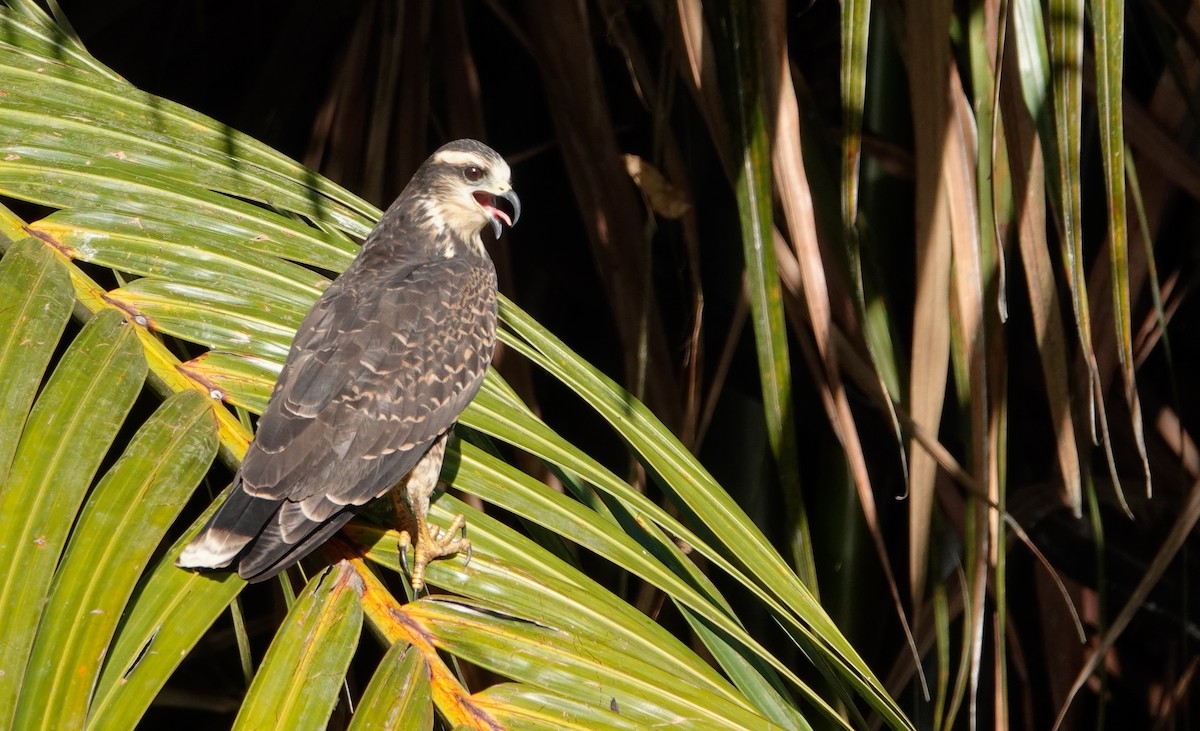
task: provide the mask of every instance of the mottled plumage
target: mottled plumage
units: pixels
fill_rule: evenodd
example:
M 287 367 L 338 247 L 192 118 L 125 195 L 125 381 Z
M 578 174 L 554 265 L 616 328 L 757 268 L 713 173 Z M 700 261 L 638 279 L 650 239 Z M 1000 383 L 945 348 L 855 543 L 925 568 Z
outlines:
M 449 430 L 480 387 L 495 347 L 496 275 L 479 234 L 486 225 L 511 224 L 519 215 L 519 201 L 511 189 L 509 167 L 493 150 L 474 140 L 462 140 L 443 146 L 424 163 L 369 236 L 351 266 L 329 286 L 303 321 L 227 500 L 180 556 L 178 566 L 222 569 L 236 560 L 239 575 L 252 581 L 270 578 L 316 548 L 353 516 L 353 508 L 382 495 L 403 480 L 417 535 L 413 582 L 419 588 L 427 561 L 468 547 L 465 539 L 430 535 L 425 512 L 435 487 Z M 513 203 L 513 220 L 494 204 L 497 195 Z

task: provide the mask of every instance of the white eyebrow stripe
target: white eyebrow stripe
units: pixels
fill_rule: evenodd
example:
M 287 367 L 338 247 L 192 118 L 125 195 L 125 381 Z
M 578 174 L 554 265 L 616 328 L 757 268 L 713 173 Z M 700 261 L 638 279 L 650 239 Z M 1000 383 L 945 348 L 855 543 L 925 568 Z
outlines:
M 470 164 L 486 167 L 486 163 L 476 154 L 471 152 L 455 150 L 446 150 L 435 154 L 433 160 L 437 163 L 453 166 L 464 166 Z

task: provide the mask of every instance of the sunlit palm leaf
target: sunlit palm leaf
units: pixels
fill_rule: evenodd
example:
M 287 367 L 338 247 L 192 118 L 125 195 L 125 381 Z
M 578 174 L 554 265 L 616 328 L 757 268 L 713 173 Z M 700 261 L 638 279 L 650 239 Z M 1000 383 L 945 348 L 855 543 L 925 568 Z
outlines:
M 0 585 L 0 619 L 5 627 L 5 641 L 0 644 L 0 665 L 6 672 L 0 679 L 0 725 L 11 726 L 26 667 L 52 578 L 87 490 L 142 386 L 147 368 L 133 331 L 116 310 L 92 320 L 75 341 L 43 389 L 28 418 L 0 499 L 0 542 L 3 564 L 21 569 L 7 571 Z
M 427 666 L 419 652 L 402 643 L 395 643 L 384 656 L 363 693 L 350 724 L 349 731 L 361 731 L 384 728 L 409 729 L 416 731 L 428 731 L 433 728 L 434 710 L 430 698 L 430 685 Z
M 178 665 L 220 616 L 246 584 L 234 574 L 225 573 L 209 576 L 180 571 L 172 562 L 186 540 L 198 530 L 198 525 L 175 544 L 138 586 L 116 636 L 95 690 L 88 719 L 89 729 L 134 728 Z
M 6 304 L 0 311 L 0 392 L 0 479 L 7 476 L 39 384 L 69 317 L 74 298 L 66 270 L 51 251 L 32 241 L 26 241 L 13 248 L 0 265 L 0 301 Z
M 599 708 L 572 701 L 550 692 L 517 684 L 499 684 L 473 696 L 473 701 L 509 727 L 532 731 L 635 731 L 654 728 L 643 724 L 623 714 L 619 703 L 610 703 L 610 708 Z
M 33 729 L 81 728 L 86 718 L 92 691 L 112 638 L 136 582 L 166 532 L 213 461 L 216 451 L 216 424 L 210 401 L 195 391 L 180 393 L 166 401 L 134 436 L 122 456 L 93 492 L 75 528 L 47 601 L 23 687 L 16 727 Z
M 362 585 L 350 564 L 343 562 L 312 579 L 304 592 L 297 599 L 284 619 L 248 691 L 240 712 L 234 723 L 233 729 L 325 729 L 342 687 L 346 672 L 357 645 L 362 623 L 362 609 L 357 599 Z

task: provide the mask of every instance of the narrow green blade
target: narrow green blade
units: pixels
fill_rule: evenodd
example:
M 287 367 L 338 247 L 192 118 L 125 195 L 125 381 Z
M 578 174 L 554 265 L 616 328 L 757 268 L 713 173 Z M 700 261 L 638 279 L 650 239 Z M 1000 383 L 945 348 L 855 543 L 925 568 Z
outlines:
M 385 655 L 363 694 L 349 726 L 349 731 L 372 731 L 376 729 L 404 729 L 414 731 L 431 731 L 434 720 L 434 708 L 430 698 L 430 686 L 429 669 L 421 654 L 404 643 L 394 643 Z
M 652 727 L 670 725 L 674 728 L 767 730 L 780 728 L 743 706 L 732 703 L 685 682 L 663 682 L 664 674 L 637 656 L 617 651 L 604 641 L 566 633 L 558 629 L 510 617 L 460 601 L 425 599 L 406 606 L 406 613 L 431 631 L 433 643 L 458 657 L 509 678 L 556 691 L 576 701 L 598 708 L 609 708 L 614 701 L 622 708 L 622 715 Z
M 599 707 L 579 702 L 550 691 L 517 683 L 504 683 L 492 686 L 472 697 L 472 701 L 509 728 L 525 731 L 640 731 L 655 728 L 641 723 L 623 714 L 619 702 L 610 702 L 609 707 Z
M 0 262 L 0 352 L 0 485 L 4 484 L 24 426 L 40 382 L 63 332 L 73 304 L 73 293 L 65 268 L 50 249 L 34 239 L 27 239 L 15 245 Z
M 122 621 L 97 684 L 86 728 L 100 730 L 134 728 L 172 673 L 247 583 L 232 572 L 195 573 L 178 568 L 173 563 L 182 547 L 199 529 L 206 513 L 159 561 L 150 575 L 143 578 L 129 604 L 129 612 Z
M 92 692 L 113 634 L 135 584 L 164 535 L 211 464 L 217 450 L 216 425 L 211 404 L 201 393 L 183 392 L 165 402 L 133 438 L 121 458 L 104 477 L 85 507 L 56 577 L 37 636 L 20 699 L 16 726 L 26 729 L 82 728 Z
M 583 396 L 621 435 L 653 471 L 659 484 L 695 514 L 695 522 L 704 524 L 716 535 L 739 535 L 742 545 L 733 560 L 738 568 L 691 531 L 640 495 L 622 496 L 646 518 L 651 518 L 671 533 L 688 541 L 692 547 L 729 573 L 775 611 L 780 611 L 781 621 L 797 630 L 792 636 L 820 636 L 821 652 L 828 650 L 828 659 L 840 667 L 839 676 L 859 690 L 865 700 L 898 729 L 910 726 L 889 694 L 794 572 L 790 570 L 770 542 L 704 468 L 642 404 L 586 362 L 504 297 L 500 300 L 501 318 L 516 334 L 500 331 L 504 342 Z M 552 461 L 556 458 L 540 453 L 523 439 L 513 443 Z M 582 471 L 582 465 L 574 461 L 570 467 L 591 481 L 595 473 Z M 599 480 L 593 483 L 605 490 L 611 489 L 611 481 Z M 467 414 L 481 404 L 478 397 Z M 510 421 L 521 418 L 509 412 Z M 747 576 L 739 571 L 744 566 Z
M 19 568 L 0 578 L 0 627 L 4 627 L 4 641 L 0 647 L 0 723 L 0 728 L 11 728 L 22 680 L 53 574 L 88 487 L 142 387 L 147 367 L 134 331 L 117 310 L 104 310 L 88 323 L 59 363 L 28 418 L 0 503 L 0 565 Z
M 253 296 L 241 296 L 225 291 L 149 278 L 144 278 L 107 294 L 109 301 L 144 320 L 151 329 L 216 349 L 241 351 L 250 355 L 282 361 L 286 356 L 295 333 L 308 308 L 267 302 Z
M 362 609 L 357 597 L 362 587 L 353 568 L 347 563 L 341 563 L 312 580 L 293 605 L 267 652 L 262 664 L 249 689 L 233 728 L 237 729 L 298 731 L 302 729 L 324 730 L 335 705 L 351 659 L 355 652 L 362 624 Z
M 726 81 L 737 138 L 739 159 L 735 189 L 741 232 L 746 277 L 757 352 L 761 391 L 768 437 L 786 509 L 791 541 L 788 552 L 799 575 L 813 595 L 818 595 L 816 567 L 804 502 L 802 498 L 792 390 L 792 376 L 782 295 L 774 249 L 770 144 L 767 126 L 767 91 L 758 60 L 756 4 L 746 0 L 736 0 L 724 7 L 727 35 L 719 36 L 733 72 Z

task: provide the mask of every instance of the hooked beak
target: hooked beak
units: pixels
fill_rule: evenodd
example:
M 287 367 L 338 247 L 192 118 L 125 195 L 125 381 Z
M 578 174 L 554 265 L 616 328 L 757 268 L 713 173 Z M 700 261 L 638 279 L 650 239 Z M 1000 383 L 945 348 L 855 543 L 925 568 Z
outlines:
M 495 238 L 499 239 L 503 231 L 502 223 L 507 224 L 510 228 L 516 224 L 519 219 L 521 211 L 520 199 L 514 191 L 510 189 L 499 194 L 483 193 L 479 192 L 475 194 L 476 199 L 489 215 Z M 495 206 L 495 200 L 497 196 L 505 199 L 511 204 L 513 211 L 511 218 L 506 211 Z

